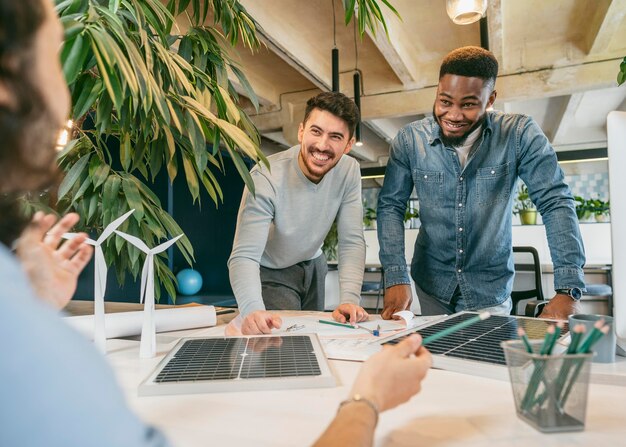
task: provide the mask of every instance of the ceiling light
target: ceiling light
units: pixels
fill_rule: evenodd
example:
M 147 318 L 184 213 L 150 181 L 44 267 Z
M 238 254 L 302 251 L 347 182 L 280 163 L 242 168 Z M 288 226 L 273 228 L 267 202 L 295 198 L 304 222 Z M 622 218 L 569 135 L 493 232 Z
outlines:
M 579 159 L 575 160 L 559 160 L 558 163 L 561 164 L 583 163 L 587 163 L 601 161 L 608 161 L 608 157 L 600 157 L 598 158 Z
M 361 141 L 356 141 L 355 144 L 355 146 L 360 147 L 364 146 L 363 145 L 363 142 Z
M 487 0 L 446 0 L 446 6 L 447 14 L 454 23 L 460 25 L 465 25 L 473 23 L 481 19 L 485 14 L 487 6 Z
M 72 127 L 73 123 L 70 119 L 68 122 L 67 120 L 66 126 L 61 130 L 57 139 L 56 148 L 57 151 L 61 151 L 67 144 L 69 139 L 69 133 Z

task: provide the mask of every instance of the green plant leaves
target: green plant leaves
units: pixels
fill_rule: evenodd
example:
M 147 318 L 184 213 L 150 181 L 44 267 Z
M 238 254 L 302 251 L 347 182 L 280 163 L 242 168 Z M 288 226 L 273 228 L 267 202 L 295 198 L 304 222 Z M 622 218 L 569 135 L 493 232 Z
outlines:
M 239 173 L 247 183 L 252 184 L 242 153 L 254 160 L 265 160 L 258 146 L 259 136 L 237 104 L 235 90 L 227 76 L 229 69 L 255 105 L 258 101 L 243 72 L 234 66 L 224 48 L 238 40 L 251 47 L 258 45 L 253 21 L 236 0 L 171 0 L 165 5 L 159 0 L 56 0 L 56 9 L 65 28 L 66 39 L 61 55 L 65 76 L 72 94 L 72 116 L 79 139 L 71 142 L 58 158 L 66 174 L 59 188 L 59 211 L 75 210 L 81 213 L 83 229 L 97 232 L 126 210 L 134 208 L 135 212 L 125 225 L 150 245 L 168 237 L 182 233 L 180 227 L 162 208 L 158 199 L 142 179 L 154 179 L 163 166 L 171 179 L 175 179 L 181 159 L 191 198 L 198 201 L 202 187 L 217 205 L 224 197 L 214 170 L 223 170 L 219 145 L 224 145 L 238 165 Z M 142 255 L 115 238 L 104 246 L 106 260 L 115 264 L 119 280 L 127 271 L 138 275 Z M 156 276 L 169 294 L 175 293 L 174 277 L 160 256 Z M 185 35 L 171 34 L 175 17 L 191 19 Z M 186 261 L 193 262 L 193 248 L 185 236 L 177 244 Z M 209 9 L 213 9 L 215 22 L 224 30 L 224 36 L 215 28 L 203 25 L 209 16 Z M 112 160 L 119 160 L 122 170 L 113 169 Z M 218 146 L 207 149 L 207 140 Z
M 89 52 L 89 44 L 81 33 L 77 34 L 70 40 L 65 43 L 61 56 L 63 67 L 64 75 L 67 83 L 70 84 L 74 83 L 84 64 Z
M 102 79 L 93 77 L 89 75 L 82 75 L 78 81 L 76 87 L 73 92 L 78 94 L 78 98 L 73 98 L 73 117 L 81 117 L 87 114 L 87 113 L 93 106 L 96 100 L 101 95 L 103 87 Z
M 129 209 L 136 209 L 132 216 L 137 222 L 141 222 L 144 214 L 143 203 L 137 186 L 133 180 L 128 177 L 124 177 L 122 180 L 122 185 L 124 194 L 129 207 Z
M 91 164 L 90 167 L 90 177 L 93 183 L 94 187 L 98 187 L 104 183 L 108 177 L 110 171 L 110 167 L 107 164 L 101 163 L 100 159 L 96 157 L 92 157 L 92 162 L 97 160 L 98 165 L 94 168 L 92 173 Z
M 387 38 L 389 38 L 388 28 L 381 9 L 377 2 L 380 1 L 392 12 L 400 19 L 400 15 L 388 0 L 343 0 L 343 5 L 345 13 L 345 25 L 349 24 L 356 12 L 357 16 L 357 24 L 359 33 L 362 37 L 367 27 L 375 36 L 378 22 L 383 25 Z
M 618 85 L 622 85 L 626 80 L 626 57 L 624 57 L 624 58 L 620 65 L 620 70 L 618 73 L 617 77 L 617 81 Z
M 89 156 L 84 156 L 79 158 L 77 162 L 70 167 L 66 175 L 60 185 L 58 191 L 58 200 L 62 200 L 72 188 L 78 182 L 82 175 L 89 162 Z
M 518 214 L 523 211 L 531 210 L 535 210 L 536 208 L 530 197 L 528 189 L 526 184 L 522 181 L 520 181 L 518 187 L 518 194 L 515 199 L 515 203 L 513 209 L 513 214 Z
M 75 210 L 81 214 L 82 230 L 97 232 L 126 210 L 135 208 L 134 216 L 126 225 L 149 245 L 183 231 L 165 211 L 146 183 L 165 168 L 171 181 L 178 175 L 180 162 L 193 201 L 199 200 L 201 187 L 217 205 L 224 197 L 216 173 L 225 169 L 221 157 L 228 153 L 248 188 L 255 192 L 246 159 L 268 164 L 259 147 L 260 138 L 250 119 L 240 107 L 234 81 L 258 109 L 258 100 L 244 74 L 228 55 L 228 48 L 239 42 L 253 49 L 259 45 L 254 22 L 237 0 L 169 0 L 166 5 L 160 0 L 55 0 L 56 8 L 65 29 L 66 40 L 61 55 L 64 73 L 71 90 L 73 131 L 80 139 L 69 144 L 59 157 L 59 163 L 66 174 L 59 188 L 59 211 Z M 125 245 L 118 237 L 103 246 L 107 262 L 114 263 L 120 282 L 126 272 L 138 275 L 142 255 Z M 373 25 L 383 16 L 374 0 L 359 0 L 359 27 Z M 174 293 L 174 276 L 163 261 L 165 254 L 155 263 L 157 279 L 168 293 Z M 183 236 L 176 245 L 188 262 L 193 261 L 193 249 L 187 238 Z M 344 0 L 353 12 L 357 0 Z M 394 12 L 386 0 L 380 0 Z

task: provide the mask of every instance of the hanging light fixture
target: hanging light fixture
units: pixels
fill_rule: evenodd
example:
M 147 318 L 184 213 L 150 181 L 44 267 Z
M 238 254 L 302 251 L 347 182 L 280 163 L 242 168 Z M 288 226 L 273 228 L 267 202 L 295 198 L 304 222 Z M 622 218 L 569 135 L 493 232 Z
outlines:
M 358 49 L 357 45 L 356 22 L 356 10 L 353 22 L 354 48 L 355 54 L 355 71 L 353 77 L 353 83 L 354 101 L 359 111 L 359 114 L 361 114 L 361 104 L 360 100 L 361 96 L 361 90 L 362 86 L 361 81 L 361 74 L 358 68 Z M 359 147 L 363 145 L 361 134 L 361 119 L 358 120 L 355 130 L 355 145 Z
M 446 6 L 447 14 L 454 23 L 460 25 L 465 25 L 473 23 L 481 19 L 485 14 L 487 7 L 487 0 L 446 0 Z
M 481 47 L 489 51 L 490 50 L 489 45 L 488 21 L 488 20 L 489 19 L 485 16 L 480 19 L 480 37 Z
M 360 74 L 358 70 L 354 73 L 353 77 L 354 97 L 354 101 L 360 113 L 361 109 L 360 96 L 361 98 L 361 83 Z M 356 126 L 355 131 L 356 146 L 362 146 L 363 144 L 361 137 L 361 124 L 360 119 Z
M 333 47 L 331 53 L 331 61 L 332 83 L 332 92 L 340 92 L 339 79 L 339 51 L 336 45 L 336 34 L 335 11 L 335 4 L 334 0 L 332 1 L 333 15 Z

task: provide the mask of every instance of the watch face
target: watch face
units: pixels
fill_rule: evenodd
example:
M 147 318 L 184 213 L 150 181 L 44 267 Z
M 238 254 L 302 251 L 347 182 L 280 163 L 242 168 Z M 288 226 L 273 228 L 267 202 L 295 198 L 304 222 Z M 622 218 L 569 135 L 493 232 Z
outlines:
M 581 299 L 582 295 L 582 290 L 579 288 L 575 287 L 575 288 L 570 289 L 570 296 L 577 301 Z

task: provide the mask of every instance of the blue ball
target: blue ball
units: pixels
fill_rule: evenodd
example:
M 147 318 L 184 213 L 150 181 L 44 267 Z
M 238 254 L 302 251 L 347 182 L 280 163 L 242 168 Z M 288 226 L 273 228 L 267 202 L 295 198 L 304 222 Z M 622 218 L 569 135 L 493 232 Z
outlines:
M 201 275 L 199 272 L 192 269 L 183 269 L 177 273 L 176 277 L 178 284 L 178 292 L 183 295 L 193 295 L 197 293 L 202 288 L 203 280 Z

